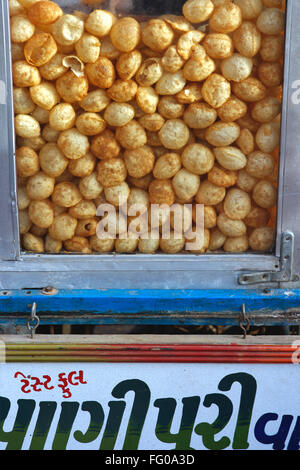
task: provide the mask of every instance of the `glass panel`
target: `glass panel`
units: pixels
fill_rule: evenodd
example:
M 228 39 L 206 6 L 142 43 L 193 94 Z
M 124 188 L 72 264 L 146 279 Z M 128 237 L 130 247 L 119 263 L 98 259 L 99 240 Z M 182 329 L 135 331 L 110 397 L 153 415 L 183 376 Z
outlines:
M 11 39 L 12 43 L 19 219 L 22 247 L 26 252 L 51 253 L 195 253 L 269 253 L 274 251 L 276 219 L 284 40 L 285 6 L 281 0 L 236 0 L 232 2 L 217 0 L 160 1 L 156 0 L 64 0 L 53 2 L 38 2 L 34 0 L 13 0 L 11 4 Z

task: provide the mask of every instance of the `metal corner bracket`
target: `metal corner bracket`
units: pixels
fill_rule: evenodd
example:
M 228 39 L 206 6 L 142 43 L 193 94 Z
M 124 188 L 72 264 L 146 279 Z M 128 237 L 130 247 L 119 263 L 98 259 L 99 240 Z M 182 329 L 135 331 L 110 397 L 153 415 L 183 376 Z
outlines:
M 279 270 L 277 271 L 256 272 L 244 273 L 239 276 L 238 280 L 239 284 L 244 285 L 255 284 L 259 283 L 282 282 L 296 282 L 300 279 L 299 275 L 293 273 L 294 242 L 294 235 L 291 231 L 287 231 L 282 233 L 281 240 L 281 245 L 279 265 Z

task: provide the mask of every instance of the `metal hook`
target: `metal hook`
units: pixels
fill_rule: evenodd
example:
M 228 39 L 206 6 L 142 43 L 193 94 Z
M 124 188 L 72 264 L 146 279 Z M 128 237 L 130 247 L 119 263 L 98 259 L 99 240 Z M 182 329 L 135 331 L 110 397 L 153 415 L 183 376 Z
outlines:
M 38 316 L 36 315 L 36 311 L 37 305 L 35 301 L 32 305 L 31 310 L 31 314 L 30 318 L 27 322 L 27 327 L 29 330 L 31 334 L 31 338 L 33 339 L 33 336 L 35 331 L 39 325 L 40 324 L 40 320 Z
M 243 332 L 243 339 L 245 339 L 249 330 L 250 326 L 250 321 L 248 317 L 246 316 L 245 311 L 245 304 L 242 304 L 242 310 L 239 317 L 239 325 Z M 245 327 L 244 325 L 245 323 Z

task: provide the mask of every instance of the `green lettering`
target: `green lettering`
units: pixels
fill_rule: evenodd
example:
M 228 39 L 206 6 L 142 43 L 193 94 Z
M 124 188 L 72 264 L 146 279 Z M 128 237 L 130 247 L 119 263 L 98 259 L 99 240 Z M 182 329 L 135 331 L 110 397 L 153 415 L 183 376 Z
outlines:
M 101 441 L 100 450 L 112 450 L 114 449 L 119 430 L 123 416 L 126 405 L 126 402 L 122 401 L 116 402 L 112 401 L 108 403 L 110 409 L 103 436 Z
M 22 446 L 26 433 L 32 417 L 36 404 L 34 400 L 21 399 L 17 401 L 18 405 L 18 409 L 14 424 L 12 431 L 7 432 L 3 430 L 4 423 L 6 419 L 11 406 L 11 403 L 9 399 L 4 397 L 0 397 L 0 442 L 7 442 L 6 450 L 20 450 Z
M 159 412 L 155 432 L 156 436 L 161 442 L 170 443 L 176 443 L 175 449 L 186 450 L 190 450 L 194 449 L 190 445 L 191 437 L 200 402 L 200 396 L 195 396 L 193 397 L 187 397 L 182 399 L 183 407 L 181 420 L 178 433 L 171 433 L 171 428 L 177 404 L 176 400 L 172 398 L 157 399 L 154 403 L 154 406 L 159 408 Z
M 229 391 L 231 388 L 234 382 L 240 383 L 242 388 L 240 403 L 234 437 L 232 447 L 234 449 L 246 449 L 249 447 L 248 438 L 249 428 L 256 394 L 257 386 L 255 378 L 251 375 L 247 373 L 234 373 L 223 378 L 220 382 L 218 388 L 222 391 Z
M 121 382 L 113 389 L 112 394 L 115 398 L 124 398 L 126 393 L 133 391 L 135 395 L 129 420 L 123 445 L 123 450 L 137 450 L 140 438 L 148 410 L 150 401 L 150 390 L 146 383 L 137 379 L 130 380 L 126 380 Z
M 233 408 L 232 402 L 225 395 L 219 394 L 208 394 L 205 398 L 203 404 L 205 407 L 209 407 L 213 404 L 217 405 L 219 409 L 218 415 L 215 421 L 211 424 L 206 422 L 199 423 L 195 428 L 195 433 L 202 436 L 203 444 L 207 449 L 214 450 L 222 450 L 230 445 L 230 439 L 224 435 L 219 441 L 215 441 L 214 436 L 224 429 L 230 419 L 232 414 Z
M 94 441 L 98 436 L 102 428 L 104 420 L 104 413 L 101 404 L 95 401 L 87 401 L 82 403 L 82 410 L 90 413 L 90 421 L 89 426 L 86 432 L 82 434 L 82 431 L 78 430 L 74 432 L 74 437 L 78 442 L 83 443 L 88 443 Z
M 79 402 L 63 402 L 61 405 L 61 412 L 59 420 L 53 442 L 52 447 L 53 450 L 65 450 L 67 445 L 72 427 L 78 411 L 79 406 Z
M 39 406 L 40 408 L 33 436 L 31 441 L 30 450 L 43 450 L 49 431 L 57 406 L 57 402 L 51 402 L 48 401 L 44 402 L 40 402 Z

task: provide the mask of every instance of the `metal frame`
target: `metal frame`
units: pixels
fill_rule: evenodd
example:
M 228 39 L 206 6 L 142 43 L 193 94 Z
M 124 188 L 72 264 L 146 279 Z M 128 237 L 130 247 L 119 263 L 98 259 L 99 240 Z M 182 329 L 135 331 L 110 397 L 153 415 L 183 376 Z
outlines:
M 300 14 L 300 3 L 296 0 L 288 0 L 286 20 L 285 76 L 283 94 L 281 145 L 281 160 L 279 172 L 277 240 L 275 254 L 257 254 L 253 253 L 235 254 L 215 254 L 195 255 L 187 254 L 171 255 L 157 254 L 153 255 L 133 254 L 54 255 L 46 254 L 39 255 L 22 253 L 19 248 L 18 224 L 16 214 L 16 175 L 15 171 L 13 121 L 11 92 L 12 84 L 10 65 L 8 0 L 4 0 L 0 6 L 0 15 L 2 19 L 0 34 L 3 46 L 0 51 L 1 68 L 0 73 L 1 83 L 6 85 L 6 102 L 0 105 L 0 125 L 5 135 L 0 144 L 1 165 L 0 178 L 0 212 L 4 221 L 0 228 L 0 289 L 38 289 L 49 285 L 61 289 L 75 289 L 79 286 L 83 289 L 94 289 L 101 288 L 112 289 L 119 286 L 126 289 L 247 289 L 244 284 L 239 282 L 240 276 L 249 273 L 272 272 L 266 283 L 267 287 L 278 288 L 288 286 L 292 288 L 300 287 L 299 278 L 283 279 L 280 274 L 282 263 L 281 238 L 283 233 L 289 231 L 295 236 L 296 249 L 294 251 L 294 273 L 300 272 L 300 248 L 296 246 L 300 238 L 300 207 L 299 166 L 298 120 L 300 116 L 300 107 L 292 102 L 293 84 L 300 75 L 300 62 L 291 59 L 300 54 L 300 27 L 298 21 Z M 261 279 L 253 285 L 259 286 Z

